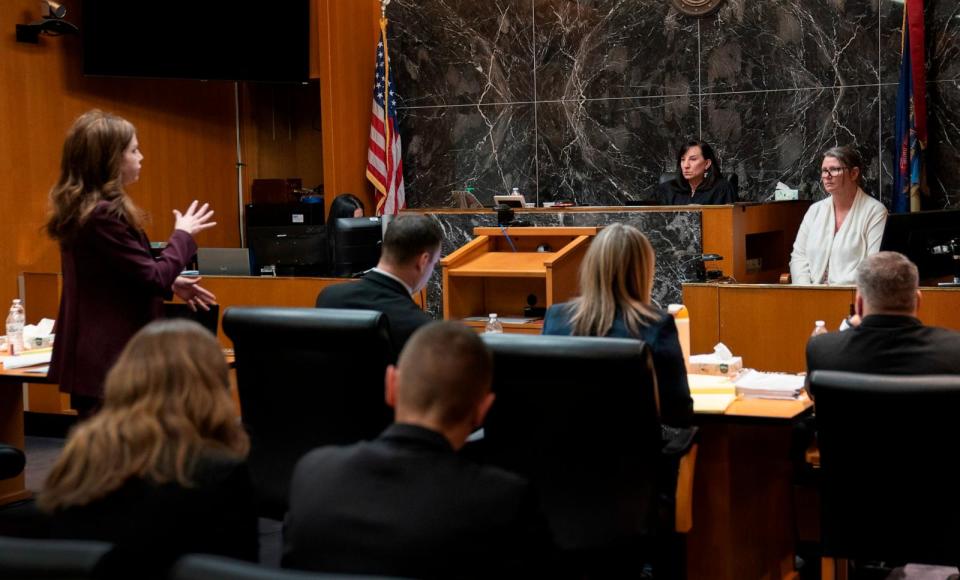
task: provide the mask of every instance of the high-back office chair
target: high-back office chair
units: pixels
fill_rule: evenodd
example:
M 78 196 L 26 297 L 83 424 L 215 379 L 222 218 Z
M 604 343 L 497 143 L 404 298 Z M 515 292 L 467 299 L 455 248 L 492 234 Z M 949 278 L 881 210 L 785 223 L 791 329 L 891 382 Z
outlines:
M 328 444 L 346 444 L 375 437 L 391 422 L 392 414 L 384 401 L 384 376 L 386 367 L 394 358 L 385 315 L 375 311 L 304 308 L 228 308 L 223 319 L 224 332 L 234 343 L 238 387 L 243 421 L 252 441 L 248 463 L 260 503 L 260 514 L 279 519 L 286 510 L 288 490 L 293 468 L 301 456 L 315 447 Z
M 633 555 L 658 533 L 658 484 L 662 442 L 649 349 L 642 342 L 630 339 L 502 334 L 484 334 L 483 339 L 493 353 L 495 401 L 485 421 L 482 453 L 487 460 L 532 479 L 556 542 L 567 554 L 600 553 L 616 546 Z
M 810 385 L 816 404 L 821 473 L 821 529 L 824 578 L 833 572 L 835 564 L 845 565 L 847 559 L 860 559 L 956 565 L 960 562 L 960 498 L 957 492 L 956 459 L 960 449 L 960 431 L 957 427 L 957 415 L 960 408 L 960 376 L 886 376 L 815 370 L 810 376 Z
M 218 556 L 200 555 L 189 555 L 178 561 L 171 572 L 170 580 L 377 580 L 389 580 L 383 577 L 321 573 L 286 570 L 280 570 Z
M 48 580 L 82 580 L 119 577 L 116 572 L 108 572 L 105 568 L 104 563 L 112 548 L 112 544 L 101 542 L 66 540 L 43 540 L 0 537 L 0 578 L 21 580 L 25 579 Z

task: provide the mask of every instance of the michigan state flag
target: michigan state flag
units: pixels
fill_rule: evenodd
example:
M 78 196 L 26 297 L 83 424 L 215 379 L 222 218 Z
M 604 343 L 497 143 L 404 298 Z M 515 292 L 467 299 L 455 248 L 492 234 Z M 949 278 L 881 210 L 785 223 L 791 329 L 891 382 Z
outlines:
M 924 153 L 927 143 L 926 88 L 925 81 L 924 30 L 923 0 L 904 0 L 901 52 L 901 64 L 897 100 L 895 127 L 895 163 L 893 179 L 893 197 L 892 210 L 896 212 L 917 211 L 921 210 L 921 192 L 926 189 L 924 161 Z

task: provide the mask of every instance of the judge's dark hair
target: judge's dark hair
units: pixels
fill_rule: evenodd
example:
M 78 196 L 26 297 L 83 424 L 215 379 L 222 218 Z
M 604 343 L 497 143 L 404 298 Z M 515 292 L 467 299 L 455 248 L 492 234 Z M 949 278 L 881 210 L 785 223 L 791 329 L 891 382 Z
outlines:
M 393 218 L 390 222 L 384 235 L 382 249 L 382 256 L 387 262 L 399 265 L 408 263 L 425 252 L 434 252 L 439 248 L 443 238 L 443 231 L 435 220 L 424 215 L 416 214 L 404 214 Z
M 681 147 L 677 155 L 676 178 L 682 185 L 685 190 L 689 191 L 689 184 L 683 176 L 681 168 L 681 160 L 692 147 L 699 147 L 704 158 L 712 162 L 705 175 L 703 186 L 707 188 L 712 188 L 721 176 L 721 168 L 720 163 L 712 147 L 706 142 L 699 140 L 690 140 Z
M 865 185 L 864 176 L 865 169 L 862 157 L 858 151 L 854 147 L 847 145 L 842 146 L 833 146 L 824 153 L 824 157 L 831 157 L 837 159 L 848 170 L 855 167 L 859 169 L 857 184 L 863 190 Z
M 331 224 L 334 224 L 336 219 L 345 217 L 348 218 L 354 217 L 354 213 L 356 209 L 366 210 L 364 205 L 360 199 L 351 193 L 343 193 L 335 198 L 330 205 L 329 217 L 326 221 Z

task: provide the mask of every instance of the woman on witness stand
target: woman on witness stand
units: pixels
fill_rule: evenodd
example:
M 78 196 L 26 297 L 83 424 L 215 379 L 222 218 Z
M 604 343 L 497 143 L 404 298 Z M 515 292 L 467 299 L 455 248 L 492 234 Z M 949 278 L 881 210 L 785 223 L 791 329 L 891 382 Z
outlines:
M 356 218 L 363 217 L 365 208 L 361 200 L 351 193 L 345 193 L 336 197 L 331 204 L 329 214 L 325 221 L 329 251 L 329 258 L 332 269 L 335 265 L 337 256 L 336 247 L 336 235 L 337 219 L 342 218 Z
M 692 140 L 685 144 L 680 150 L 677 156 L 677 175 L 672 179 L 662 183 L 657 187 L 656 198 L 659 205 L 713 205 L 732 204 L 738 201 L 737 193 L 731 183 L 722 177 L 720 164 L 711 146 L 704 141 Z
M 50 514 L 53 537 L 107 541 L 116 544 L 117 565 L 134 565 L 138 577 L 148 570 L 163 578 L 164 569 L 181 554 L 196 552 L 224 555 L 256 562 L 258 551 L 258 535 L 254 496 L 245 462 L 249 444 L 229 392 L 228 367 L 215 337 L 197 323 L 182 318 L 152 322 L 131 339 L 106 378 L 103 408 L 95 415 L 75 426 L 38 499 L 39 507 Z
M 887 214 L 884 205 L 863 191 L 863 162 L 856 150 L 848 146 L 838 146 L 825 152 L 821 168 L 821 182 L 829 197 L 809 206 L 798 231 L 791 256 L 790 268 L 792 284 L 823 284 L 832 285 L 855 284 L 856 269 L 866 257 L 879 251 Z
M 670 426 L 687 427 L 692 419 L 692 399 L 690 395 L 685 365 L 676 327 L 673 317 L 653 304 L 651 297 L 655 266 L 655 254 L 650 242 L 641 232 L 632 226 L 616 223 L 602 229 L 593 241 L 580 267 L 580 296 L 569 302 L 550 306 L 545 315 L 543 334 L 635 338 L 644 341 L 651 349 L 658 386 L 662 421 Z
M 60 245 L 63 282 L 50 375 L 71 398 L 72 405 L 83 418 L 93 413 L 102 401 L 102 379 L 132 335 L 160 314 L 163 300 L 175 294 L 195 309 L 214 303 L 215 297 L 197 284 L 200 278 L 179 276 L 197 250 L 193 235 L 214 226 L 211 209 L 194 201 L 183 214 L 175 210 L 175 228 L 158 260 L 152 257 L 148 239 L 143 229 L 144 215 L 125 191 L 127 187 L 138 180 L 142 158 L 134 125 L 116 116 L 95 109 L 80 116 L 69 130 L 63 147 L 60 176 L 50 193 L 51 212 L 45 229 Z

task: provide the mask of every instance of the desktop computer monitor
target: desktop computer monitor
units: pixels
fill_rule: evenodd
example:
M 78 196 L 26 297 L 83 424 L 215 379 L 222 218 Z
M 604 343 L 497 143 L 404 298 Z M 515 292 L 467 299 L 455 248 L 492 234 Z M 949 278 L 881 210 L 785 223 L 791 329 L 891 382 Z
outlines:
M 339 218 L 330 224 L 331 228 L 328 238 L 333 245 L 333 275 L 343 277 L 350 277 L 361 273 L 375 266 L 379 260 L 382 242 L 382 225 L 380 217 L 360 217 L 358 218 Z
M 921 281 L 929 281 L 948 276 L 960 275 L 960 230 L 960 210 L 936 210 L 911 213 L 895 214 L 888 215 L 880 250 L 885 251 L 896 251 L 905 255 L 917 265 Z
M 272 271 L 275 275 L 289 276 L 311 276 L 326 275 L 329 268 L 327 237 L 322 204 L 290 203 L 286 204 L 248 204 L 245 209 L 248 243 L 251 251 L 254 274 Z

